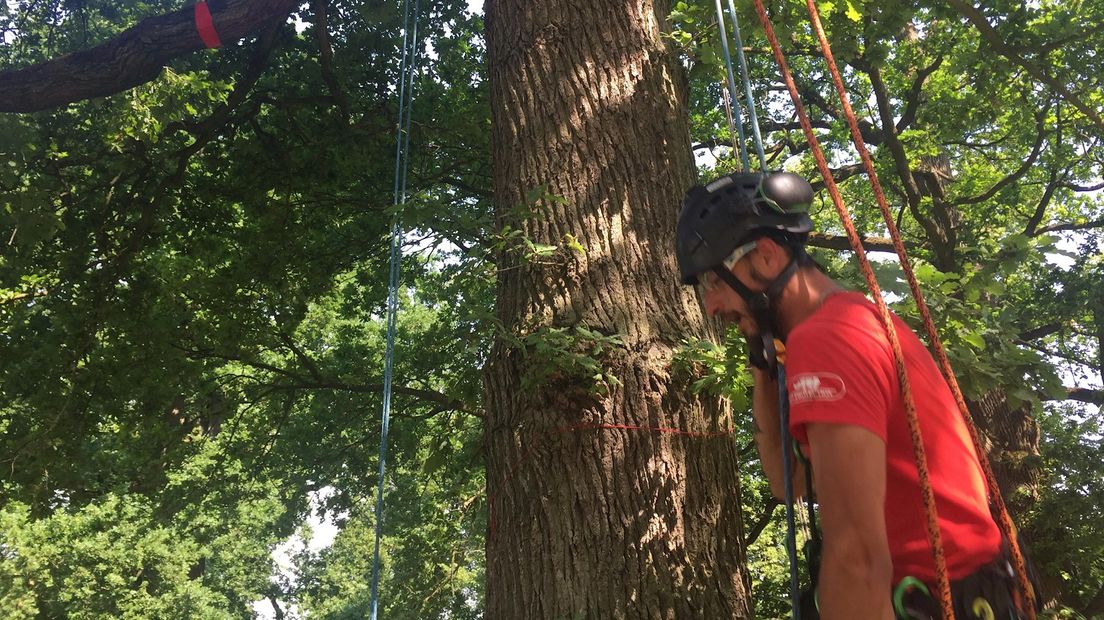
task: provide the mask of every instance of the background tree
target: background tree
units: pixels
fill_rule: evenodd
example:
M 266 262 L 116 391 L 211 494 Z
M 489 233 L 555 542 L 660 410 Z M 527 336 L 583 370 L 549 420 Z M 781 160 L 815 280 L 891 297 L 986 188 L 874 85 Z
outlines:
M 9 592 L 40 607 L 20 606 L 25 617 L 61 608 L 111 618 L 123 612 L 75 581 L 50 577 L 47 549 L 22 536 L 117 505 L 141 507 L 136 532 L 161 532 L 167 555 L 189 562 L 182 576 L 148 558 L 95 564 L 121 590 L 143 591 L 179 613 L 177 576 L 222 616 L 250 617 L 252 601 L 270 598 L 317 612 L 328 554 L 306 559 L 304 578 L 273 592 L 271 550 L 316 509 L 349 525 L 348 537 L 373 524 L 359 507 L 373 499 L 382 329 L 386 237 L 389 225 L 399 31 L 396 6 L 314 3 L 280 28 L 225 48 L 182 58 L 155 80 L 122 94 L 33 115 L 2 117 L 4 252 L 0 262 L 3 483 L 3 509 L 19 527 L 5 528 L 4 548 L 27 560 L 15 577 L 27 586 Z M 387 551 L 412 547 L 387 565 L 385 611 L 422 619 L 459 605 L 478 608 L 482 591 L 456 569 L 481 575 L 484 513 L 475 501 L 483 485 L 478 453 L 478 377 L 472 360 L 482 355 L 480 309 L 487 307 L 486 264 L 464 256 L 455 260 L 408 262 L 405 285 L 416 285 L 401 323 L 395 431 L 394 507 L 389 513 Z M 456 248 L 476 246 L 490 220 L 480 209 L 487 173 L 484 127 L 457 120 L 487 117 L 479 77 L 478 21 L 461 6 L 440 5 L 420 16 L 424 32 L 433 33 L 437 61 L 420 72 L 412 190 L 417 197 L 405 218 L 412 227 L 432 219 L 435 226 L 411 237 L 410 246 L 429 251 L 448 238 Z M 165 4 L 63 3 L 4 5 L 3 66 L 24 66 L 108 39 L 140 18 L 178 7 Z M 367 599 L 353 588 L 344 603 L 326 599 L 329 609 L 365 610 Z M 104 536 L 88 526 L 72 534 L 92 544 Z M 367 584 L 368 573 L 343 576 Z

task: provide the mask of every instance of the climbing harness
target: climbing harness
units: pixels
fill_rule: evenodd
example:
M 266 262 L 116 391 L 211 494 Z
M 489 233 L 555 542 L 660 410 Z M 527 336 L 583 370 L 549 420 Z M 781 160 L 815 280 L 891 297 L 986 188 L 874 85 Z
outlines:
M 371 589 L 371 620 L 376 620 L 378 616 L 380 569 L 380 550 L 382 534 L 384 484 L 385 477 L 393 377 L 393 368 L 398 305 L 399 279 L 402 254 L 403 231 L 399 213 L 395 213 L 390 232 L 389 281 L 386 316 L 386 338 L 384 362 L 382 407 L 377 494 L 375 506 L 375 537 Z M 403 1 L 403 45 L 399 76 L 399 108 L 397 128 L 393 202 L 400 207 L 405 204 L 411 119 L 411 103 L 415 73 L 419 0 L 414 0 L 413 14 L 408 0 Z
M 970 574 L 952 583 L 952 595 L 955 618 L 978 620 L 1022 620 L 1027 612 L 1023 601 L 1015 597 L 1016 581 L 1010 560 L 1009 546 L 1003 543 L 1001 552 L 998 557 Z M 901 620 L 933 620 L 941 615 L 940 605 L 923 582 L 911 576 L 901 580 L 893 590 L 891 599 L 896 617 Z

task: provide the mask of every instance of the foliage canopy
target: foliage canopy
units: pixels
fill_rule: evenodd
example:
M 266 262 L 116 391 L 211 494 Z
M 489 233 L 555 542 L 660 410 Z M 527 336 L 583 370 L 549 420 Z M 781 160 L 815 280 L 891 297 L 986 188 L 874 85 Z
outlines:
M 389 227 L 397 214 L 407 228 L 391 468 L 388 474 L 383 613 L 393 618 L 480 618 L 486 503 L 482 453 L 480 370 L 499 327 L 492 318 L 496 255 L 512 250 L 538 261 L 575 246 L 537 246 L 491 215 L 488 141 L 489 113 L 481 18 L 459 2 L 433 3 L 418 15 L 424 44 L 415 86 L 410 200 L 401 214 L 390 204 L 401 14 L 395 3 L 313 0 L 277 32 L 178 59 L 155 79 L 127 92 L 38 113 L 0 115 L 0 613 L 7 617 L 250 617 L 258 599 L 310 618 L 362 618 L 367 610 Z M 1099 388 L 1104 317 L 1102 242 L 1103 128 L 1079 108 L 1102 109 L 1104 1 L 987 2 L 982 17 L 999 34 L 999 45 L 946 3 L 848 0 L 819 5 L 877 164 L 968 397 L 1001 390 L 1012 407 L 1027 406 L 1040 427 L 1039 454 L 1024 454 L 1036 473 L 1015 504 L 1054 603 L 1089 614 L 1104 614 L 1104 485 Z M 21 1 L 0 5 L 0 69 L 24 67 L 107 40 L 144 17 L 177 9 L 175 2 Z M 873 247 L 884 234 L 799 3 L 772 3 L 770 7 L 806 101 L 861 231 Z M 673 2 L 671 43 L 683 56 L 690 80 L 693 137 L 705 175 L 735 167 L 719 92 L 723 76 L 712 2 Z M 739 14 L 771 164 L 814 176 L 808 153 L 750 7 L 742 3 Z M 769 495 L 750 461 L 743 469 L 748 529 L 763 531 L 750 551 L 760 618 L 784 613 L 784 573 Z M 602 389 L 601 349 L 617 340 L 580 327 L 560 333 L 505 334 L 548 360 L 547 372 L 580 372 Z M 708 343 L 688 343 L 682 366 L 703 393 L 730 395 L 738 414 L 748 406 L 738 342 L 726 351 Z M 831 249 L 840 229 L 826 199 L 813 210 L 819 230 L 817 257 L 834 276 L 861 287 L 849 253 Z M 294 534 L 309 540 L 308 515 L 335 521 L 340 531 L 327 549 L 299 548 L 279 573 L 270 552 Z M 879 261 L 879 279 L 904 318 L 916 319 L 896 267 Z M 543 217 L 523 204 L 517 217 Z

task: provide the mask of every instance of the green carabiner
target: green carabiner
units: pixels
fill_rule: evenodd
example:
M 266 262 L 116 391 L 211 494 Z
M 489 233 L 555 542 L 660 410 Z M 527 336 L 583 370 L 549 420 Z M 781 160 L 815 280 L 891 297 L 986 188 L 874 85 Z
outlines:
M 930 592 L 927 586 L 920 580 L 912 576 L 907 576 L 898 583 L 893 592 L 892 599 L 894 610 L 898 619 L 908 619 L 908 612 L 904 607 L 903 599 L 905 592 L 911 588 L 916 588 L 922 591 L 926 595 L 930 597 Z

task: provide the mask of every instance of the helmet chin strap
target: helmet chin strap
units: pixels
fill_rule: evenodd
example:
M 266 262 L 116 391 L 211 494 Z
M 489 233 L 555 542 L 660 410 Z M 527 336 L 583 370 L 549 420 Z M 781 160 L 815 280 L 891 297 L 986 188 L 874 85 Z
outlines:
M 798 271 L 798 256 L 795 255 L 774 280 L 761 292 L 753 292 L 737 279 L 733 273 L 722 265 L 714 268 L 716 275 L 745 300 L 753 317 L 760 329 L 759 337 L 767 365 L 767 369 L 771 377 L 777 377 L 777 361 L 774 341 L 777 328 L 775 317 L 776 311 L 773 304 L 790 278 Z

